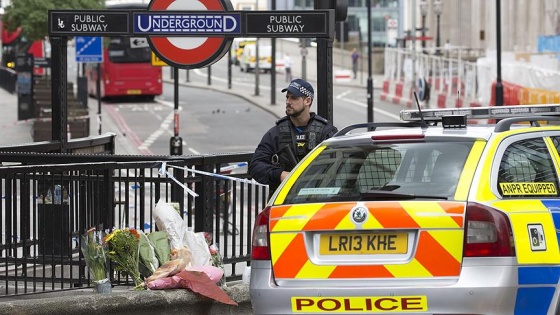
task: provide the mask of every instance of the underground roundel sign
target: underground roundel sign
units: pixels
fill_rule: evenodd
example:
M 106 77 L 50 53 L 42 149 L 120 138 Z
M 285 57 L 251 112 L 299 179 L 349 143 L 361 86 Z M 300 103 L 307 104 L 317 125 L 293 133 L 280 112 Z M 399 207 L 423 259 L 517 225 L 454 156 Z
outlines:
M 168 64 L 175 67 L 187 69 L 192 69 L 199 68 L 210 65 L 221 59 L 230 48 L 233 38 L 223 36 L 201 37 L 172 37 L 156 36 L 150 35 L 148 40 L 152 49 L 157 56 Z M 151 0 L 147 11 L 231 11 L 233 8 L 229 0 Z

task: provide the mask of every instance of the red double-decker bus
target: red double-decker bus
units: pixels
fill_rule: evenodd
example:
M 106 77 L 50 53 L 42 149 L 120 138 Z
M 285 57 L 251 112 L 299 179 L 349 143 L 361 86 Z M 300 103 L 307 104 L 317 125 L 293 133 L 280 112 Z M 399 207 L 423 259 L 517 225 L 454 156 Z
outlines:
M 87 84 L 88 94 L 93 97 L 97 97 L 97 83 L 98 73 L 100 73 L 100 97 L 104 99 L 114 97 L 141 96 L 150 99 L 162 94 L 163 86 L 161 67 L 151 65 L 152 52 L 145 38 L 122 36 L 116 36 L 117 37 L 104 38 L 103 52 L 104 56 L 102 63 L 87 63 L 85 67 L 85 75 L 87 79 Z M 146 9 L 148 4 L 120 4 L 106 7 L 108 9 Z

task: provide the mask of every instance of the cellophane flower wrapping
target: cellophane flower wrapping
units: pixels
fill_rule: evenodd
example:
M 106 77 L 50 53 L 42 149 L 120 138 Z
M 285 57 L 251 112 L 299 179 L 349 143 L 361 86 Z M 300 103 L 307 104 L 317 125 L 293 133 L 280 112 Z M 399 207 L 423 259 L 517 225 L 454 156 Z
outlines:
M 151 276 L 160 266 L 170 260 L 171 251 L 168 238 L 167 237 L 167 233 L 163 231 L 157 231 L 146 234 L 142 231 L 138 231 L 140 235 L 139 248 L 139 263 L 140 272 L 142 277 L 147 278 Z
M 158 230 L 166 232 L 169 240 L 171 250 L 180 248 L 186 246 L 190 250 L 193 255 L 194 260 L 193 264 L 197 266 L 207 266 L 211 265 L 211 256 L 208 247 L 204 238 L 203 232 L 198 232 L 196 233 L 190 230 L 187 224 L 175 208 L 171 204 L 160 199 L 156 205 L 153 214 Z
M 220 253 L 219 248 L 217 244 L 213 243 L 213 239 L 211 234 L 206 232 L 204 232 L 204 237 L 208 246 L 211 257 L 211 265 L 218 268 L 222 270 L 223 273 L 221 278 L 217 283 L 218 286 L 226 287 L 226 283 L 224 266 L 223 259 L 222 255 Z
M 168 238 L 167 233 L 163 231 L 157 231 L 148 234 L 147 236 L 150 241 L 154 247 L 154 251 L 157 258 L 159 262 L 159 265 L 163 265 L 165 263 L 170 260 L 171 250 Z
M 108 281 L 108 269 L 107 244 L 103 241 L 105 236 L 105 232 L 101 230 L 97 230 L 96 228 L 90 228 L 85 234 L 81 235 L 81 250 L 84 256 L 86 264 L 88 268 L 91 280 L 94 284 Z
M 108 257 L 117 265 L 116 270 L 127 274 L 134 282 L 135 286 L 135 290 L 141 290 L 145 289 L 143 281 L 141 278 L 139 270 L 139 245 L 140 235 L 136 229 L 130 228 L 123 229 L 116 229 L 111 233 L 106 236 L 105 240 L 108 247 Z
M 140 274 L 145 278 L 150 277 L 153 273 L 160 265 L 155 253 L 154 245 L 143 231 L 138 231 L 140 235 L 139 244 L 139 266 Z

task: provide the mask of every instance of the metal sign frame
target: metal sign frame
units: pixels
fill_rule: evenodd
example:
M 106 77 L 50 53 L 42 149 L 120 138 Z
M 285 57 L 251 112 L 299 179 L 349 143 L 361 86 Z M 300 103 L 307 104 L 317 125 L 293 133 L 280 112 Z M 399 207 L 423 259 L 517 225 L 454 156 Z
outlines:
M 110 10 L 101 11 L 97 10 L 49 10 L 49 36 L 109 36 L 116 35 L 151 36 L 155 35 L 168 37 L 179 36 L 213 37 L 220 36 L 233 37 L 302 38 L 334 38 L 334 24 L 335 12 L 331 9 L 326 10 L 300 11 L 229 11 L 225 12 L 215 11 L 176 11 Z M 239 29 L 231 32 L 219 32 L 212 29 L 191 31 L 167 28 L 157 31 L 140 31 L 133 22 L 142 17 L 159 18 L 163 15 L 179 17 L 186 17 L 197 16 L 201 18 L 209 15 L 226 17 L 240 22 Z M 312 31 L 306 31 L 309 27 Z

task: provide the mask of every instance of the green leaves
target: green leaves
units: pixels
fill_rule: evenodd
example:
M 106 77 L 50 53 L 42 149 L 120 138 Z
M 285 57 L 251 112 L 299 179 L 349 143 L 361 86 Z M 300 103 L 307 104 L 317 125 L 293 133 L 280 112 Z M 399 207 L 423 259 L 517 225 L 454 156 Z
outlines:
M 83 10 L 90 9 L 103 9 L 105 0 L 18 0 L 10 2 L 12 4 L 5 8 L 5 13 L 3 17 L 4 27 L 11 32 L 15 31 L 18 27 L 22 26 L 22 33 L 29 41 L 33 41 L 43 39 L 48 35 L 48 10 L 58 9 L 56 10 L 67 9 Z

